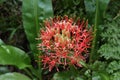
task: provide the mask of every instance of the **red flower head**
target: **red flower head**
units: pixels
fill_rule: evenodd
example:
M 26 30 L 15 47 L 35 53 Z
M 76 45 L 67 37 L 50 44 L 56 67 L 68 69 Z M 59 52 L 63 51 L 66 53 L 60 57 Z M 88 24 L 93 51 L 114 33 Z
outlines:
M 39 50 L 43 50 L 43 55 L 39 58 L 42 58 L 42 62 L 44 66 L 44 68 L 49 68 L 49 72 L 50 71 L 55 67 L 58 69 L 57 67 L 60 65 L 64 66 L 64 67 L 68 65 L 72 65 L 76 66 L 81 67 L 80 63 L 78 62 L 81 60 L 86 60 L 86 57 L 84 56 L 88 55 L 89 51 L 87 50 L 90 48 L 92 37 L 92 33 L 91 29 L 88 29 L 88 22 L 78 20 L 75 24 L 72 18 L 68 18 L 66 15 L 64 18 L 56 17 L 52 19 L 45 21 L 45 29 L 42 29 L 39 38 L 42 42 L 38 45 L 39 49 Z

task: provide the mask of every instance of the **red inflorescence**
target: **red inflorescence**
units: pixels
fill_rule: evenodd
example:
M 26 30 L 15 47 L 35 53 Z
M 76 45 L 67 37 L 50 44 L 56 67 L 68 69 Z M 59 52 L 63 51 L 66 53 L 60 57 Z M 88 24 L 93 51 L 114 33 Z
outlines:
M 83 21 L 78 20 L 75 24 L 74 21 L 72 18 L 68 18 L 67 16 L 62 17 L 64 18 L 56 17 L 52 19 L 48 20 L 45 21 L 45 29 L 43 29 L 39 32 L 41 33 L 38 39 L 42 41 L 42 42 L 38 44 L 38 48 L 43 51 L 43 55 L 41 56 L 40 57 L 44 66 L 44 68 L 48 68 L 50 72 L 54 67 L 56 67 L 58 71 L 58 66 L 61 65 L 64 67 L 68 65 L 72 65 L 76 66 L 81 67 L 81 64 L 78 62 L 81 60 L 86 60 L 86 55 L 90 54 L 89 53 L 88 49 L 90 48 L 91 44 L 91 40 L 93 39 L 92 34 L 92 30 L 90 29 L 88 29 L 88 22 L 83 20 Z

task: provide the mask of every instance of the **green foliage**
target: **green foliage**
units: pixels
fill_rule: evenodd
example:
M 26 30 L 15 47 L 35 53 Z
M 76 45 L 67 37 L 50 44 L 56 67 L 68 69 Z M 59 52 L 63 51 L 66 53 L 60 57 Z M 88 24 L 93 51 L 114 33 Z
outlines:
M 120 5 L 118 4 L 120 4 L 120 0 L 111 0 L 108 7 L 107 11 L 110 15 L 110 16 L 114 17 L 118 14 L 116 13 L 119 13 L 120 9 Z
M 96 72 L 94 71 L 93 73 L 92 80 L 110 80 L 109 76 L 105 73 L 103 72 Z
M 95 7 L 96 2 L 93 0 L 84 0 L 85 7 L 86 15 L 87 19 L 88 17 L 89 23 L 90 24 L 92 25 L 94 22 L 95 20 L 94 16 L 95 18 L 96 5 Z
M 23 23 L 25 32 L 27 36 L 28 42 L 29 40 L 30 47 L 34 56 L 34 57 L 37 61 L 38 58 L 38 54 L 41 52 L 38 52 L 37 47 L 37 45 L 38 41 L 34 38 L 38 38 L 40 29 L 40 27 L 41 27 L 43 26 L 39 25 L 43 23 L 43 20 L 47 19 L 45 18 L 53 17 L 52 3 L 51 0 L 23 0 L 22 12 L 24 13 L 22 13 L 23 19 Z M 38 62 L 38 67 L 39 67 L 38 71 L 40 76 L 40 78 L 42 78 L 41 75 L 41 71 L 42 71 L 40 62 Z
M 92 80 L 110 80 L 110 77 L 108 73 L 106 72 L 107 62 L 95 61 L 94 63 L 90 65 L 91 74 L 92 75 L 88 77 L 92 77 Z
M 23 13 L 23 23 L 24 27 L 28 40 L 30 44 L 31 49 L 34 54 L 37 54 L 38 52 L 36 45 L 37 47 L 37 40 L 34 38 L 37 38 L 39 34 L 40 27 L 41 27 L 40 25 L 43 21 L 45 18 L 51 17 L 53 16 L 52 5 L 50 0 L 23 0 L 22 13 L 23 11 L 22 15 Z
M 85 10 L 84 7 L 84 0 L 53 0 L 53 3 L 54 15 L 60 16 L 61 15 L 62 16 L 67 15 L 73 17 L 79 17 L 84 18 L 85 11 L 83 10 Z
M 94 37 L 93 41 L 92 46 L 90 57 L 90 62 L 91 62 L 99 57 L 99 56 L 97 52 L 99 46 L 98 42 L 99 34 L 99 26 L 102 22 L 103 23 L 104 20 L 102 19 L 104 18 L 106 9 L 110 0 L 95 0 L 97 1 L 91 0 L 86 0 L 84 1 L 85 5 L 85 9 L 87 14 L 86 13 L 87 16 L 85 17 L 89 18 L 87 19 L 91 21 L 88 21 L 91 23 L 89 24 L 94 24 L 94 29 L 93 27 L 94 33 Z
M 0 39 L 0 45 L 4 44 L 5 43 L 1 40 L 3 39 Z
M 117 72 L 112 74 L 113 75 L 109 78 L 112 80 L 120 80 L 120 71 Z
M 103 19 L 105 16 L 106 10 L 110 1 L 111 0 L 84 0 L 86 13 L 87 16 L 86 17 L 90 20 L 89 23 L 92 24 L 93 24 L 96 26 L 97 25 L 98 25 L 102 24 L 104 20 Z M 94 19 L 94 17 L 95 17 L 95 18 Z M 94 23 L 95 23 L 96 24 L 94 24 Z
M 0 75 L 0 80 L 17 80 L 21 79 L 28 80 L 42 80 L 42 70 L 41 65 L 38 70 L 37 62 L 36 64 L 32 56 L 32 64 L 30 59 L 28 55 L 22 50 L 18 48 L 11 46 L 5 45 L 4 42 L 7 43 L 11 43 L 16 44 L 16 41 L 21 43 L 19 44 L 22 45 L 23 39 L 25 39 L 25 34 L 23 33 L 22 22 L 22 16 L 23 18 L 23 23 L 27 38 L 28 38 L 33 55 L 37 55 L 39 53 L 36 46 L 37 46 L 38 41 L 34 39 L 38 37 L 40 28 L 42 27 L 43 20 L 47 19 L 45 18 L 53 17 L 53 12 L 55 16 L 58 15 L 62 15 L 60 16 L 66 15 L 70 16 L 75 17 L 87 18 L 89 22 L 89 25 L 93 25 L 94 37 L 90 57 L 90 61 L 86 59 L 87 64 L 83 62 L 79 62 L 83 65 L 81 66 L 83 67 L 74 69 L 73 67 L 68 70 L 61 71 L 62 69 L 61 70 L 60 68 L 60 72 L 54 73 L 57 71 L 50 72 L 46 72 L 48 73 L 44 75 L 45 72 L 43 72 L 43 76 L 48 78 L 48 80 L 53 76 L 52 80 L 120 80 L 120 28 L 119 30 L 120 22 L 120 0 L 51 0 L 0 0 L 0 12 L 1 10 L 0 17 L 0 65 L 4 66 L 0 68 L 0 74 L 4 75 Z M 30 78 L 26 76 L 19 73 L 11 73 L 3 74 L 4 73 L 9 72 L 9 70 L 4 65 L 11 65 L 16 66 L 20 69 L 23 69 L 24 73 L 27 74 Z M 23 13 L 21 17 L 21 7 L 23 1 L 22 11 Z M 25 41 L 24 46 L 28 46 L 28 43 Z M 52 1 L 53 3 L 53 11 L 52 8 Z M 35 68 L 31 66 L 31 65 L 35 66 Z M 22 38 L 20 38 L 21 36 L 22 34 Z
M 54 80 L 83 80 L 79 75 L 79 71 L 78 73 L 77 69 L 72 68 L 72 69 L 68 71 L 58 72 L 54 74 L 53 79 Z
M 117 71 L 120 71 L 120 61 L 112 61 L 112 63 L 111 61 L 106 69 L 108 73 L 113 73 Z
M 105 71 L 106 73 L 105 69 L 107 66 L 107 62 L 102 62 L 104 61 L 100 62 L 102 61 L 95 61 L 91 66 L 92 69 L 96 71 Z
M 0 0 L 0 4 L 1 4 L 7 0 Z
M 0 0 L 1 1 L 2 1 L 4 2 L 0 4 L 0 38 L 7 44 L 11 45 L 16 46 L 26 51 L 28 51 L 28 49 L 27 45 L 23 45 L 26 44 L 28 44 L 28 42 L 27 42 L 25 34 L 23 29 L 22 22 L 21 10 L 22 0 Z
M 109 64 L 108 62 L 108 66 L 106 68 L 106 72 L 110 74 L 111 75 L 110 78 L 112 80 L 119 80 L 120 78 L 120 60 L 118 61 L 115 60 L 111 61 Z
M 12 46 L 4 45 L 0 45 L 0 64 L 3 65 L 12 65 L 16 66 L 20 69 L 23 69 L 30 66 L 30 59 L 28 55 L 22 50 L 18 48 Z
M 105 29 L 103 33 L 100 35 L 103 37 L 103 41 L 105 42 L 101 47 L 99 51 L 99 52 L 101 55 L 102 56 L 106 59 L 115 59 L 120 60 L 120 29 L 119 28 L 120 24 L 119 21 L 120 23 L 120 18 L 116 18 L 118 19 L 111 21 L 113 22 L 108 22 L 108 23 L 104 25 L 104 29 Z
M 31 80 L 31 79 L 24 75 L 19 73 L 13 72 L 15 73 L 8 73 L 0 75 L 0 80 L 22 80 L 20 79 L 25 80 Z
M 102 42 L 103 42 L 99 50 L 97 51 L 100 53 L 101 57 L 105 58 L 105 61 L 107 65 L 105 69 L 106 72 L 110 75 L 111 75 L 110 78 L 110 80 L 119 80 L 120 78 L 120 74 L 119 76 L 120 72 L 120 32 L 119 28 L 120 24 L 119 21 L 120 23 L 120 18 L 118 15 L 118 17 L 114 19 L 110 19 L 110 17 L 107 21 L 106 24 L 100 26 L 103 26 L 102 32 L 103 30 L 102 34 L 101 32 Z
M 6 0 L 0 0 L 0 1 L 4 1 L 4 3 L 0 4 L 0 12 L 1 10 L 0 15 L 0 26 L 3 28 L 0 28 L 4 31 L 6 31 L 6 28 L 17 28 L 17 27 L 22 25 L 21 22 L 21 17 L 22 19 L 21 14 L 20 8 L 21 6 L 21 1 L 19 0 L 8 0 L 10 1 Z

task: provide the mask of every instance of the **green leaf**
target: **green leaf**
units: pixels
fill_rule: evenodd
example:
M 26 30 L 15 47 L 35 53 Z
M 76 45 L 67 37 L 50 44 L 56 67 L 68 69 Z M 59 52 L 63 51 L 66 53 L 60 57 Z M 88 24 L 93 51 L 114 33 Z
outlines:
M 0 80 L 31 80 L 31 79 L 24 75 L 19 73 L 13 72 L 15 73 L 8 73 L 0 75 Z
M 109 0 L 96 0 L 96 7 L 95 20 L 95 25 L 96 27 L 101 24 L 102 24 L 104 20 L 102 19 L 105 17 L 105 13 L 109 2 L 111 1 Z
M 53 75 L 53 80 L 70 80 L 71 74 L 70 73 L 66 71 L 67 72 L 61 72 L 55 73 L 54 77 Z
M 117 71 L 120 71 L 120 61 L 113 61 L 109 63 L 107 68 L 106 69 L 108 73 L 113 73 Z
M 23 14 L 22 13 L 23 17 L 23 23 L 26 35 L 27 35 L 27 38 L 30 44 L 31 49 L 34 54 L 38 53 L 37 49 L 36 45 L 37 47 L 37 40 L 34 38 L 37 38 L 39 33 L 40 27 L 41 27 L 40 24 L 43 23 L 43 20 L 50 17 L 53 17 L 52 3 L 51 0 L 23 0 L 22 12 Z
M 103 43 L 98 51 L 101 55 L 103 57 L 106 59 L 113 59 L 120 60 L 120 28 L 119 30 L 120 22 L 119 24 L 120 20 L 120 17 L 117 18 L 117 19 L 107 23 L 103 25 L 101 26 L 103 26 L 105 30 L 101 33 L 101 36 L 103 40 L 105 43 L 104 45 Z
M 109 76 L 107 74 L 103 73 L 99 73 L 99 74 L 101 78 L 101 80 L 110 80 Z
M 30 47 L 35 58 L 35 59 L 39 58 L 35 55 L 41 54 L 38 52 L 36 45 L 37 47 L 38 41 L 34 38 L 38 38 L 40 27 L 41 27 L 43 26 L 39 25 L 43 23 L 43 20 L 47 19 L 45 18 L 53 17 L 52 3 L 51 0 L 23 0 L 22 12 L 23 20 L 23 24 L 25 31 L 25 32 L 27 36 L 27 38 L 30 44 Z M 38 66 L 39 64 L 38 68 L 39 68 L 38 72 L 40 72 L 39 75 L 41 79 L 41 64 L 39 61 Z
M 92 80 L 110 80 L 109 75 L 103 72 L 98 72 L 100 71 L 96 72 L 98 71 L 94 72 L 93 73 Z
M 95 24 L 97 23 L 98 25 L 103 22 L 103 18 L 105 17 L 105 13 L 109 2 L 111 1 L 109 0 L 84 0 L 85 8 L 87 15 L 88 20 L 89 18 L 89 23 L 90 23 L 92 24 L 90 25 Z
M 0 39 L 0 45 L 4 44 L 5 43 L 1 40 L 3 39 Z
M 78 73 L 77 69 L 75 69 L 72 65 L 71 68 L 69 71 L 58 72 L 54 74 L 53 79 L 54 80 L 74 80 L 72 79 L 78 80 L 82 80 L 82 79 L 79 75 L 79 71 Z
M 105 70 L 107 66 L 107 62 L 101 61 L 96 61 L 91 65 L 90 65 L 92 69 L 92 70 L 99 71 L 105 71 Z
M 94 24 L 95 18 L 94 19 L 95 15 L 95 8 L 96 10 L 95 1 L 93 0 L 84 0 L 85 8 L 86 14 L 88 15 L 86 15 L 89 21 L 89 24 L 92 24 L 90 25 Z
M 112 74 L 112 77 L 111 75 L 110 80 L 120 80 L 120 70 Z
M 79 63 L 86 68 L 88 68 L 88 66 L 84 61 L 80 60 Z
M 99 41 L 98 37 L 99 39 L 99 34 L 100 34 L 98 30 L 99 30 L 99 25 L 103 23 L 104 19 L 102 18 L 104 18 L 106 9 L 110 0 L 96 0 L 96 8 L 95 17 L 94 26 L 93 31 L 94 29 L 94 36 L 93 34 L 94 39 L 93 39 L 91 52 L 90 57 L 90 62 L 93 62 L 97 57 L 98 59 L 97 49 L 98 51 L 98 44 L 99 46 L 98 41 Z M 89 18 L 89 20 L 90 20 L 90 19 Z
M 23 69 L 30 66 L 30 59 L 28 55 L 22 50 L 18 48 L 12 46 L 4 45 L 0 45 L 0 65 L 12 65 L 16 66 L 20 69 Z

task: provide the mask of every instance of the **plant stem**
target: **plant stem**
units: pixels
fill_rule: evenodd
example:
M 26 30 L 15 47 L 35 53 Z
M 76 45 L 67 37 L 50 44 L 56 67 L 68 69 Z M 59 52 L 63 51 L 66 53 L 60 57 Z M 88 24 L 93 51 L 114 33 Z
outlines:
M 24 69 L 25 73 L 26 72 L 33 80 L 34 78 L 32 74 L 28 69 Z
M 31 65 L 30 69 L 34 76 L 35 76 L 40 80 L 42 80 L 42 77 L 40 75 L 41 71 L 40 73 L 38 68 L 38 70 L 35 70 Z

